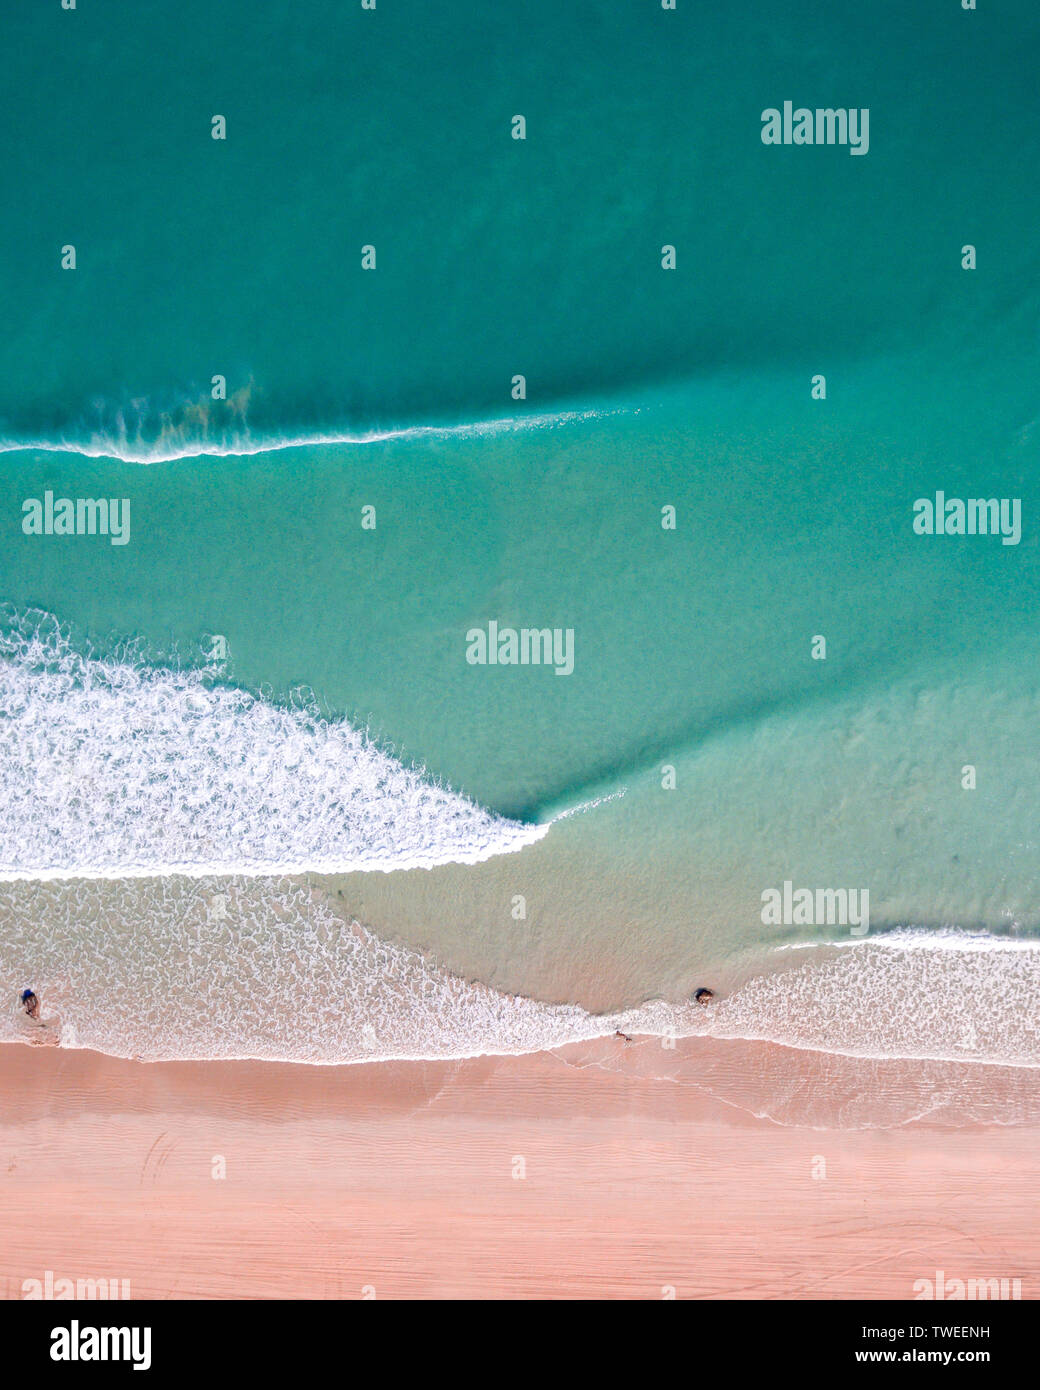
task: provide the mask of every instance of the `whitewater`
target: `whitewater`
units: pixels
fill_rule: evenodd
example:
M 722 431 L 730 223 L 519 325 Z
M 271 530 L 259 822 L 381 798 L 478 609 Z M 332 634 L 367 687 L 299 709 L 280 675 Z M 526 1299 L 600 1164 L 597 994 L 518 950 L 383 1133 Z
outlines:
M 338 1064 L 396 1059 L 437 1060 L 543 1051 L 623 1033 L 635 1035 L 660 1052 L 654 1071 L 666 1075 L 677 1041 L 688 1038 L 769 1042 L 804 1051 L 885 1062 L 898 1059 L 1040 1068 L 1040 1037 L 1034 1005 L 1040 985 L 1040 943 L 947 934 L 934 944 L 923 930 L 821 948 L 796 966 L 777 949 L 759 958 L 732 990 L 704 1008 L 689 999 L 657 999 L 605 1013 L 513 995 L 445 969 L 432 954 L 381 938 L 334 904 L 318 884 L 288 877 L 172 877 L 118 881 L 8 882 L 0 886 L 0 977 L 39 991 L 51 1041 L 149 1061 L 239 1059 Z M 40 1041 L 35 1026 L 11 1008 L 0 1017 L 0 1041 Z
M 275 704 L 218 680 L 213 670 L 152 667 L 139 660 L 101 659 L 75 652 L 58 623 L 44 615 L 28 615 L 0 632 L 0 879 L 82 877 L 119 878 L 166 874 L 342 872 L 469 864 L 535 843 L 549 828 L 502 818 L 401 764 L 346 721 L 326 718 L 314 708 Z
M 575 423 L 606 420 L 616 416 L 638 414 L 644 406 L 621 403 L 464 421 L 457 423 L 403 425 L 362 431 L 338 430 L 254 434 L 248 427 L 208 431 L 206 405 L 196 406 L 189 425 L 166 424 L 154 436 L 138 423 L 131 427 L 121 417 L 114 427 L 87 432 L 75 437 L 66 436 L 0 440 L 0 454 L 36 453 L 69 455 L 125 463 L 149 465 L 180 461 L 246 457 L 312 447 L 348 445 L 357 446 L 402 442 L 459 440 L 471 438 L 489 438 L 499 434 L 548 430 Z M 204 424 L 200 430 L 198 419 L 200 413 Z

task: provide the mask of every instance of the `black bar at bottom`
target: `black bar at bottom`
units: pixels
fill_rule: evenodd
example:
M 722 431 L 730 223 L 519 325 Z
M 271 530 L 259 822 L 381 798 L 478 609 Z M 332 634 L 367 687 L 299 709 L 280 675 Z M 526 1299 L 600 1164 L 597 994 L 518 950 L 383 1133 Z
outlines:
M 465 1355 L 456 1320 L 442 1308 L 430 1307 L 431 1316 L 449 1319 L 441 1326 L 442 1341 L 433 1340 L 435 1325 L 415 1327 L 420 1305 L 387 1301 L 386 1310 L 328 1302 L 0 1302 L 0 1330 L 9 1367 L 24 1384 L 41 1372 L 48 1384 L 89 1373 L 111 1375 L 217 1377 L 256 1369 L 264 1375 L 322 1376 L 321 1362 L 366 1348 L 366 1379 L 373 1374 L 377 1343 L 355 1340 L 401 1328 L 402 1338 L 383 1344 L 388 1370 L 400 1376 L 413 1356 L 420 1374 L 435 1373 L 455 1341 L 455 1355 Z M 590 1303 L 569 1302 L 545 1313 L 556 1344 L 561 1334 L 582 1362 L 609 1357 L 609 1374 L 629 1379 L 635 1370 L 619 1366 L 615 1358 L 627 1349 L 637 1365 L 664 1352 L 682 1356 L 692 1372 L 786 1373 L 861 1368 L 883 1373 L 894 1365 L 978 1366 L 999 1368 L 1005 1376 L 1031 1353 L 1030 1317 L 1020 1302 L 902 1302 L 694 1302 L 655 1315 L 650 1325 L 637 1314 L 627 1330 L 614 1304 L 607 1336 L 598 1328 L 602 1309 Z M 484 1345 L 500 1317 L 505 1338 L 532 1332 L 530 1305 L 519 1315 L 507 1306 L 485 1303 L 462 1316 Z M 584 1340 L 584 1317 L 588 1316 L 592 1338 Z M 641 1336 L 638 1345 L 627 1341 L 626 1332 Z

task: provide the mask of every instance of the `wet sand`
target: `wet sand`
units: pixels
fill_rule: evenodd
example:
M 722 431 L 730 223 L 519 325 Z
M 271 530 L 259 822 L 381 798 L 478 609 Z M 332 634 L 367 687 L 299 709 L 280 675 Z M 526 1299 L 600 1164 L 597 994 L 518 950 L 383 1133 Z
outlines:
M 329 1068 L 249 1062 L 141 1064 L 52 1047 L 0 1046 L 0 1297 L 21 1298 L 25 1279 L 128 1278 L 132 1297 L 503 1298 L 913 1298 L 915 1280 L 935 1278 L 1020 1278 L 1024 1299 L 1040 1288 L 1040 1242 L 1036 1222 L 1038 1126 L 969 1124 L 954 1109 L 882 1128 L 822 1129 L 753 1114 L 780 1073 L 788 1078 L 786 1112 L 798 1091 L 813 1094 L 813 1123 L 820 1120 L 820 1059 L 767 1045 L 698 1042 L 661 1077 L 660 1049 L 612 1040 L 557 1053 L 445 1063 L 385 1063 Z M 1036 1100 L 1034 1078 L 991 1068 L 985 1086 L 1018 1085 L 1027 1104 Z M 893 1064 L 874 1084 L 913 1090 L 918 1063 Z

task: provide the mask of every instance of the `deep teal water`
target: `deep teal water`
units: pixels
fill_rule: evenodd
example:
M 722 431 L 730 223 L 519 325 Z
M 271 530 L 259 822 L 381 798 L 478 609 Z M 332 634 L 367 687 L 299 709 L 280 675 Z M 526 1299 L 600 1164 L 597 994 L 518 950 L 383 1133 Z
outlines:
M 259 437 L 515 414 L 511 377 L 528 377 L 527 410 L 626 394 L 634 387 L 724 370 L 747 376 L 911 349 L 979 340 L 1035 284 L 1038 134 L 1034 112 L 1038 14 L 1026 0 L 982 14 L 886 0 L 871 6 L 680 5 L 673 14 L 650 3 L 425 4 L 396 0 L 372 11 L 330 0 L 292 7 L 227 0 L 145 0 L 133 7 L 97 0 L 72 12 L 37 4 L 11 17 L 0 70 L 0 116 L 10 134 L 0 166 L 0 257 L 8 331 L 0 344 L 0 427 L 14 440 L 115 431 L 120 419 L 154 439 L 167 415 L 209 395 L 212 375 L 226 375 L 229 393 L 250 390 L 246 420 Z M 805 105 L 871 109 L 870 153 L 762 145 L 760 112 L 788 98 Z M 960 271 L 960 246 L 979 245 L 979 272 Z M 76 245 L 76 271 L 60 270 L 60 247 Z M 659 268 L 662 245 L 677 246 L 676 271 Z M 227 140 L 211 140 L 212 115 L 227 117 Z M 511 139 L 513 115 L 526 115 L 527 140 Z M 361 270 L 362 245 L 377 249 L 376 271 Z M 214 410 L 213 432 L 236 425 Z

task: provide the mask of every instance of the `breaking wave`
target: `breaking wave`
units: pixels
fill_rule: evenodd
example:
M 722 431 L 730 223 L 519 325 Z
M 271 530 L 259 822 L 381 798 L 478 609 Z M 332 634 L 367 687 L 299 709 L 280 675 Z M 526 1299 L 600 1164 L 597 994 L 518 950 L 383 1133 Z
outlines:
M 621 404 L 445 424 L 413 425 L 362 431 L 334 430 L 287 433 L 253 432 L 243 419 L 232 424 L 211 422 L 210 413 L 203 404 L 175 419 L 164 419 L 157 428 L 146 428 L 139 418 L 131 422 L 119 414 L 107 425 L 54 438 L 0 439 L 0 454 L 29 451 L 78 455 L 86 458 L 114 460 L 125 463 L 154 464 L 199 457 L 211 458 L 240 457 L 307 447 L 342 445 L 366 445 L 403 441 L 459 439 L 470 437 L 488 437 L 502 433 L 551 429 L 576 422 L 597 420 L 639 408 Z
M 132 658 L 100 659 L 74 651 L 57 621 L 35 613 L 0 628 L 0 878 L 117 877 L 161 874 L 334 872 L 429 867 L 450 862 L 471 863 L 533 843 L 549 829 L 500 817 L 399 763 L 346 721 L 324 718 L 315 708 L 278 705 L 219 681 L 214 670 L 155 668 Z

